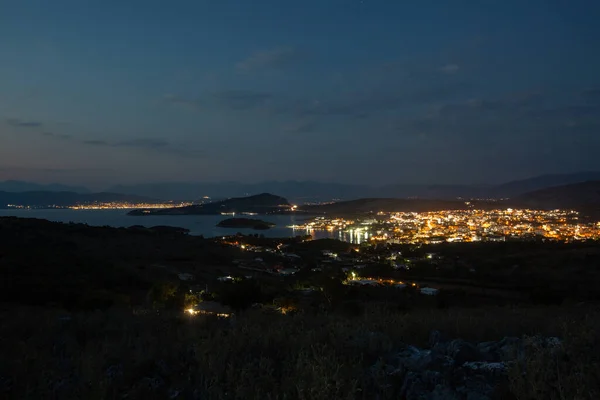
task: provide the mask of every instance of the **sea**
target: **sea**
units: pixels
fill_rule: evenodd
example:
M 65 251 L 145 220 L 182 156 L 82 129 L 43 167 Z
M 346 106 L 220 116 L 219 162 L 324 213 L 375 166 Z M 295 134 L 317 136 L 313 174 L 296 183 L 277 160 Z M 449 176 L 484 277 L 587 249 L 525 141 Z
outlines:
M 268 237 L 291 237 L 309 234 L 315 239 L 332 238 L 354 243 L 360 243 L 364 238 L 353 233 L 341 231 L 295 229 L 290 226 L 302 224 L 307 218 L 306 216 L 286 215 L 262 215 L 255 218 L 274 223 L 275 227 L 268 230 L 260 230 L 216 227 L 219 221 L 231 217 L 219 215 L 192 215 L 170 216 L 133 216 L 127 215 L 129 210 L 83 210 L 61 209 L 1 209 L 0 216 L 12 216 L 26 218 L 36 218 L 65 223 L 82 223 L 94 226 L 127 227 L 135 225 L 150 227 L 161 225 L 179 227 L 188 229 L 191 235 L 201 235 L 205 237 L 215 237 L 231 235 L 240 232 L 244 234 L 262 234 Z

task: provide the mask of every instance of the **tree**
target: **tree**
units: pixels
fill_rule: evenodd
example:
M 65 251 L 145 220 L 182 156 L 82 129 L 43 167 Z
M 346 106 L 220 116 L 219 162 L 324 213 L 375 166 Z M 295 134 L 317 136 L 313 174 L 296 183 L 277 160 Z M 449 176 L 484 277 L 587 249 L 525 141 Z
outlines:
M 177 293 L 178 285 L 172 282 L 158 282 L 153 285 L 150 290 L 148 295 L 149 299 L 155 307 L 166 307 L 170 305 L 175 299 Z

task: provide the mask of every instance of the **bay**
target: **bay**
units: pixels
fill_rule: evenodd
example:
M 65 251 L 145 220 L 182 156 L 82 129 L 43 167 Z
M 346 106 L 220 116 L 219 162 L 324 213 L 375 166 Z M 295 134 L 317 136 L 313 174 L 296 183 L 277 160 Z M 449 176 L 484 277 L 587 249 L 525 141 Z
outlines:
M 307 216 L 283 215 L 262 215 L 255 218 L 276 224 L 272 229 L 259 231 L 251 229 L 221 228 L 216 226 L 219 221 L 230 217 L 218 215 L 193 215 L 171 216 L 131 216 L 127 215 L 128 210 L 83 210 L 61 209 L 1 209 L 0 216 L 12 216 L 24 218 L 36 218 L 65 223 L 82 223 L 94 226 L 127 227 L 135 225 L 150 227 L 161 225 L 179 227 L 189 229 L 191 235 L 202 235 L 206 237 L 214 237 L 231 235 L 240 232 L 244 234 L 262 234 L 268 237 L 290 237 L 301 235 L 311 234 L 314 239 L 333 238 L 350 242 L 357 242 L 357 238 L 348 233 L 340 231 L 313 230 L 312 231 L 293 229 L 289 226 L 301 224 Z

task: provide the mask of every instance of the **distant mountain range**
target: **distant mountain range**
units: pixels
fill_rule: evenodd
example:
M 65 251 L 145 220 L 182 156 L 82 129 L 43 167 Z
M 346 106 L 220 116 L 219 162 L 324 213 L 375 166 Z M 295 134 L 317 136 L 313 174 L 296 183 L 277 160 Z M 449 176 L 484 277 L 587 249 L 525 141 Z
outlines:
M 151 210 L 132 210 L 129 215 L 139 216 L 158 215 L 218 215 L 224 213 L 250 213 L 265 214 L 291 210 L 291 206 L 286 198 L 266 193 L 240 198 L 231 198 L 226 200 L 197 205 L 165 209 Z
M 256 213 L 260 214 L 296 212 L 313 215 L 317 214 L 340 215 L 386 212 L 423 212 L 445 210 L 455 210 L 472 208 L 481 209 L 489 209 L 513 207 L 518 208 L 551 209 L 561 208 L 578 210 L 586 215 L 593 216 L 600 215 L 600 181 L 590 181 L 575 184 L 553 187 L 526 193 L 511 199 L 495 200 L 462 200 L 387 198 L 366 198 L 315 205 L 302 205 L 297 208 L 291 206 L 285 198 L 267 193 L 239 198 L 233 198 L 222 201 L 184 207 L 153 210 L 132 210 L 129 215 L 145 216 L 160 215 L 211 215 L 225 213 Z
M 525 193 L 545 188 L 594 180 L 600 180 L 600 172 L 579 172 L 581 173 L 547 175 L 495 185 L 407 185 L 403 184 L 378 186 L 326 183 L 310 181 L 271 181 L 252 184 L 246 184 L 235 182 L 207 183 L 164 183 L 133 185 L 121 185 L 110 187 L 109 192 L 133 194 L 168 200 L 197 200 L 205 196 L 213 198 L 225 198 L 247 196 L 260 193 L 276 193 L 296 203 L 364 198 L 408 198 L 412 197 L 434 199 L 481 198 L 512 198 Z
M 0 191 L 11 192 L 22 192 L 39 191 L 62 192 L 90 193 L 90 190 L 84 187 L 76 186 L 72 186 L 54 183 L 50 184 L 41 184 L 29 182 L 13 180 L 8 180 L 6 181 L 0 182 Z
M 328 204 L 305 206 L 301 206 L 298 210 L 311 214 L 346 215 L 355 214 L 385 212 L 423 212 L 447 210 L 461 210 L 470 208 L 465 201 L 453 200 L 411 199 L 385 198 L 364 198 L 360 199 L 343 201 Z M 477 203 L 476 207 L 480 209 L 488 209 L 498 207 L 499 202 L 495 202 L 478 201 L 476 202 L 468 202 L 472 204 Z
M 512 207 L 519 208 L 526 207 L 540 209 L 569 208 L 579 210 L 589 215 L 600 216 L 600 180 L 596 180 L 540 189 L 521 194 L 508 199 L 491 201 L 483 200 L 471 200 L 472 206 L 485 209 L 501 207 Z M 311 205 L 301 205 L 296 212 L 304 212 L 314 214 L 341 214 L 386 211 L 411 211 L 415 212 L 466 208 L 465 200 L 450 199 L 414 198 L 370 198 L 360 197 L 357 199 L 337 202 L 329 204 Z M 180 208 L 133 211 L 131 215 L 178 215 L 187 214 L 194 215 L 249 212 L 261 214 L 291 212 L 291 203 L 284 197 L 262 192 L 262 194 L 243 197 L 235 197 L 223 200 Z M 106 192 L 94 193 L 56 192 L 47 191 L 13 192 L 0 191 L 0 208 L 7 208 L 9 204 L 36 207 L 56 206 L 61 207 L 102 202 L 158 203 L 161 201 L 150 197 Z M 531 183 L 532 186 L 541 185 L 549 181 L 541 179 Z M 524 187 L 519 182 L 518 187 Z
M 542 189 L 524 194 L 515 199 L 516 204 L 521 207 L 526 207 L 542 209 L 550 209 L 569 208 L 576 209 L 591 215 L 600 215 L 600 180 L 597 180 Z
M 596 180 L 600 180 L 600 172 L 580 172 L 576 173 L 544 175 L 528 179 L 514 181 L 498 185 L 417 185 L 401 184 L 378 186 L 316 182 L 312 181 L 269 181 L 251 184 L 235 182 L 203 183 L 163 183 L 114 186 L 105 191 L 111 193 L 119 193 L 156 199 L 196 201 L 207 195 L 213 200 L 247 196 L 262 193 L 276 193 L 297 204 L 338 200 L 349 200 L 361 198 L 414 198 L 448 200 L 454 200 L 458 198 L 479 199 L 487 199 L 514 198 L 526 193 L 546 188 Z M 0 182 L 0 191 L 13 192 L 39 191 L 58 192 L 63 191 L 90 194 L 87 188 L 53 184 L 45 185 L 19 181 Z
M 89 204 L 99 202 L 120 202 L 143 203 L 158 203 L 158 200 L 141 196 L 120 194 L 116 193 L 89 193 L 85 194 L 72 192 L 30 191 L 32 192 L 12 192 L 0 191 L 0 208 L 8 208 L 8 205 L 21 205 L 33 207 L 48 207 L 52 206 L 63 207 L 71 206 L 79 204 Z

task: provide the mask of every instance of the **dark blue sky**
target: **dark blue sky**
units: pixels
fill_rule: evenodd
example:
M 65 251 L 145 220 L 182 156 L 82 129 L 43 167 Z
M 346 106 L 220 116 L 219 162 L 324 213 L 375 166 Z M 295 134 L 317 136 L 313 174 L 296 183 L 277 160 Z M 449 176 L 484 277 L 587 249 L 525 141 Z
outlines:
M 85 184 L 101 187 L 109 184 L 158 181 L 277 180 L 288 179 L 370 183 L 463 183 L 496 182 L 545 173 L 600 169 L 600 1 L 508 1 L 276 0 L 112 1 L 21 0 L 0 2 L 0 178 Z

